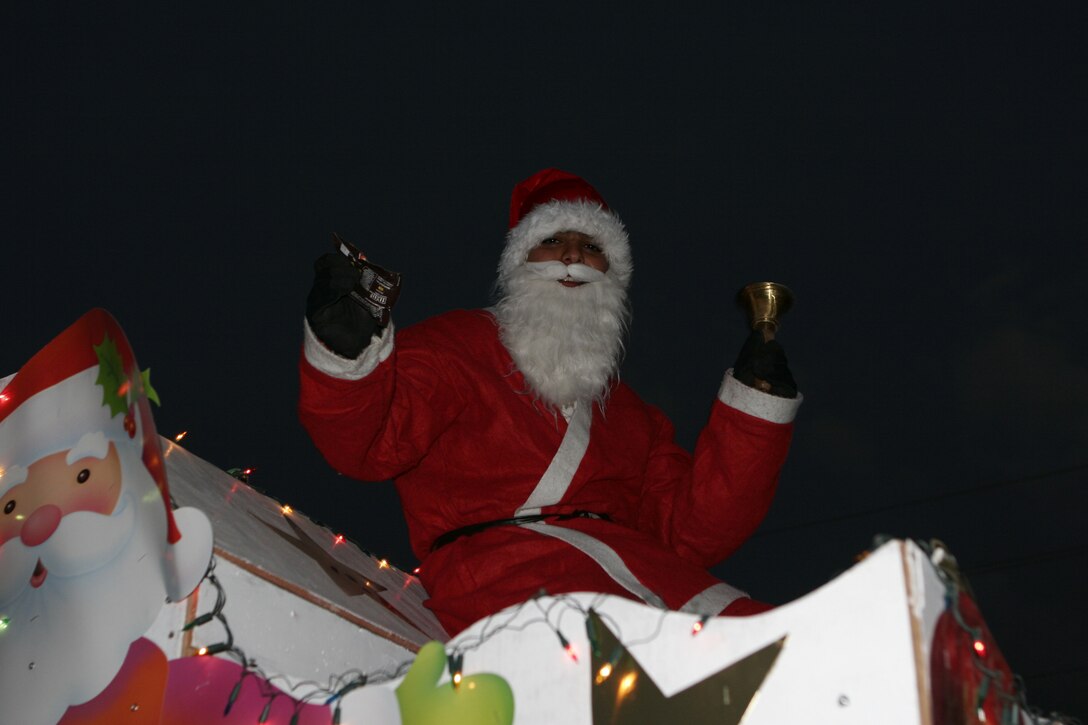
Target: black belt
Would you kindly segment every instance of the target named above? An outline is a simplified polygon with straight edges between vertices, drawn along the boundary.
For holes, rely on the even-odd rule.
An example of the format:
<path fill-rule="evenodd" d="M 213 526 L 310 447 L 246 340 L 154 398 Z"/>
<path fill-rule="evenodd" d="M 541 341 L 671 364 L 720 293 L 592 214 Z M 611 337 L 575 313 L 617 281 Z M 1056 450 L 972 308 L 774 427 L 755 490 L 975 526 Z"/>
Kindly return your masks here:
<path fill-rule="evenodd" d="M 568 520 L 578 518 L 601 519 L 611 521 L 609 515 L 580 510 L 569 513 L 558 513 L 527 515 L 495 520 L 473 524 L 450 531 L 436 538 L 429 551 L 433 552 L 463 536 L 470 536 L 492 527 L 540 522 L 548 519 L 561 520 Z"/>

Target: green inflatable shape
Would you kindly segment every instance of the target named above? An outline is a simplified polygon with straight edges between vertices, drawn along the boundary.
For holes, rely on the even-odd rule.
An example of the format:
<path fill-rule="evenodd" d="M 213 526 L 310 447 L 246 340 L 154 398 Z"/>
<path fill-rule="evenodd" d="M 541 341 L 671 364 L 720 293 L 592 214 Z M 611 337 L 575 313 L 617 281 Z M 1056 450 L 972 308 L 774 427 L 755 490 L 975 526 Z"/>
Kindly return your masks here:
<path fill-rule="evenodd" d="M 464 677 L 456 688 L 452 683 L 437 684 L 447 664 L 447 658 L 444 646 L 435 640 L 424 645 L 396 692 L 403 725 L 512 725 L 514 712 L 514 700 L 512 691 L 505 679 L 495 674 L 479 674 Z"/>

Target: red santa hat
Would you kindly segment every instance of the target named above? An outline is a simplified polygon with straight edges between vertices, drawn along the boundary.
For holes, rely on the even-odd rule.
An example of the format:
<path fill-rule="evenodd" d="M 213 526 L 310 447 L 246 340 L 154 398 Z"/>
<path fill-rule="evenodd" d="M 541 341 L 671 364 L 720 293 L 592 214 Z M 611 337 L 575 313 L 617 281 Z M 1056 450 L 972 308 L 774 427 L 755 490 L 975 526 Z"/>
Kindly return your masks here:
<path fill-rule="evenodd" d="M 506 246 L 500 260 L 499 269 L 500 280 L 504 279 L 525 262 L 530 251 L 543 240 L 561 231 L 577 231 L 591 236 L 603 250 L 609 262 L 608 275 L 614 277 L 625 289 L 633 272 L 629 239 L 624 226 L 616 214 L 611 211 L 601 194 L 584 179 L 559 169 L 547 168 L 516 184 L 512 194 Z"/>
<path fill-rule="evenodd" d="M 105 310 L 94 308 L 61 333 L 27 362 L 0 390 L 0 491 L 6 490 L 2 474 L 22 468 L 47 455 L 75 447 L 85 434 L 100 432 L 120 449 L 128 448 L 140 457 L 161 492 L 166 509 L 169 543 L 175 543 L 180 537 L 172 515 L 161 446 L 150 410 L 145 383 L 127 339 L 116 320 Z"/>

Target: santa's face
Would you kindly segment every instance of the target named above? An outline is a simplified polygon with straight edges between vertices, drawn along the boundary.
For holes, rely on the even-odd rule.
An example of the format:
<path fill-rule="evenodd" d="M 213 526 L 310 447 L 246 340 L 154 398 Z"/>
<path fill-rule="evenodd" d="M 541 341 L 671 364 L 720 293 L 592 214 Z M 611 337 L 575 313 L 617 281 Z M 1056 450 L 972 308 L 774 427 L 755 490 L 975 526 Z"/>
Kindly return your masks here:
<path fill-rule="evenodd" d="M 576 231 L 562 231 L 548 237 L 543 240 L 529 252 L 527 262 L 538 262 L 559 261 L 566 265 L 577 264 L 584 264 L 603 273 L 609 270 L 609 261 L 603 249 L 597 244 L 592 236 Z M 569 278 L 558 281 L 563 285 L 570 287 L 579 286 L 585 282 Z"/>
<path fill-rule="evenodd" d="M 120 462 L 115 447 L 110 443 L 105 457 L 86 456 L 69 463 L 70 453 L 63 451 L 44 457 L 30 466 L 25 481 L 9 489 L 0 499 L 0 545 L 10 539 L 18 537 L 28 546 L 36 546 L 49 538 L 66 515 L 78 511 L 87 511 L 108 515 L 115 509 L 121 490 Z"/>
<path fill-rule="evenodd" d="M 527 382 L 532 394 L 551 406 L 562 408 L 578 402 L 605 401 L 610 383 L 618 373 L 628 315 L 626 290 L 614 277 L 607 274 L 608 260 L 587 235 L 574 232 L 562 232 L 549 236 L 529 253 L 525 262 L 502 278 L 502 297 L 494 309 L 500 328 L 500 337 Z"/>
<path fill-rule="evenodd" d="M 105 518 L 114 511 L 121 494 L 121 475 L 119 458 L 114 445 L 109 443 L 104 457 L 82 456 L 80 450 L 62 451 L 42 458 L 28 468 L 25 481 L 9 489 L 0 500 L 0 547 L 16 537 L 28 551 L 42 547 L 42 555 L 48 558 L 58 546 L 43 547 L 55 534 L 69 515 L 78 512 L 90 512 L 99 515 L 98 525 L 107 526 Z M 87 546 L 106 553 L 115 553 L 107 542 L 116 540 L 116 526 L 108 526 L 107 535 L 85 545 L 77 545 L 82 560 L 87 561 Z M 30 587 L 37 588 L 44 583 L 50 570 L 39 556 L 28 582 Z M 65 533 L 73 527 L 64 525 Z M 106 552 L 99 548 L 106 543 Z M 0 599 L 6 598 L 0 589 Z"/>

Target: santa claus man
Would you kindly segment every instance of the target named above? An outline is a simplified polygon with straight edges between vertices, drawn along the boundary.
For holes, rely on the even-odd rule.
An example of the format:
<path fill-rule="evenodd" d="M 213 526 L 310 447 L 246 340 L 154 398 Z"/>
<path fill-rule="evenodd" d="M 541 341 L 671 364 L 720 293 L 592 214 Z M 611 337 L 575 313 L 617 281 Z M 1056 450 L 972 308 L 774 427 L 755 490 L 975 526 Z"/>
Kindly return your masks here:
<path fill-rule="evenodd" d="M 800 398 L 780 347 L 753 335 L 733 370 L 727 372 L 693 455 L 674 443 L 672 426 L 660 411 L 642 401 L 618 376 L 628 315 L 627 292 L 633 272 L 631 246 L 624 225 L 590 183 L 562 171 L 547 168 L 517 185 L 512 196 L 509 230 L 499 264 L 498 303 L 488 310 L 453 310 L 398 332 L 350 296 L 360 276 L 341 254 L 319 258 L 308 304 L 301 372 L 300 418 L 320 451 L 338 472 L 363 480 L 395 479 L 432 610 L 452 635 L 486 615 L 525 600 L 540 592 L 598 591 L 640 599 L 652 605 L 703 614 L 748 614 L 767 608 L 706 572 L 750 536 L 768 510 L 787 451 Z"/>
<path fill-rule="evenodd" d="M 129 648 L 153 622 L 167 599 L 182 599 L 200 582 L 211 556 L 212 537 L 209 519 L 196 509 L 170 510 L 161 450 L 147 400 L 146 384 L 118 323 L 103 310 L 92 310 L 46 346 L 13 376 L 0 381 L 0 623 L 0 720 L 6 723 L 57 723 L 70 706 L 92 702 L 116 677 L 127 657 L 146 661 L 146 648 Z M 127 714 L 134 703 L 128 699 L 118 706 Z M 108 702 L 94 711 L 109 712 Z M 124 685 L 110 690 L 124 694 Z"/>

